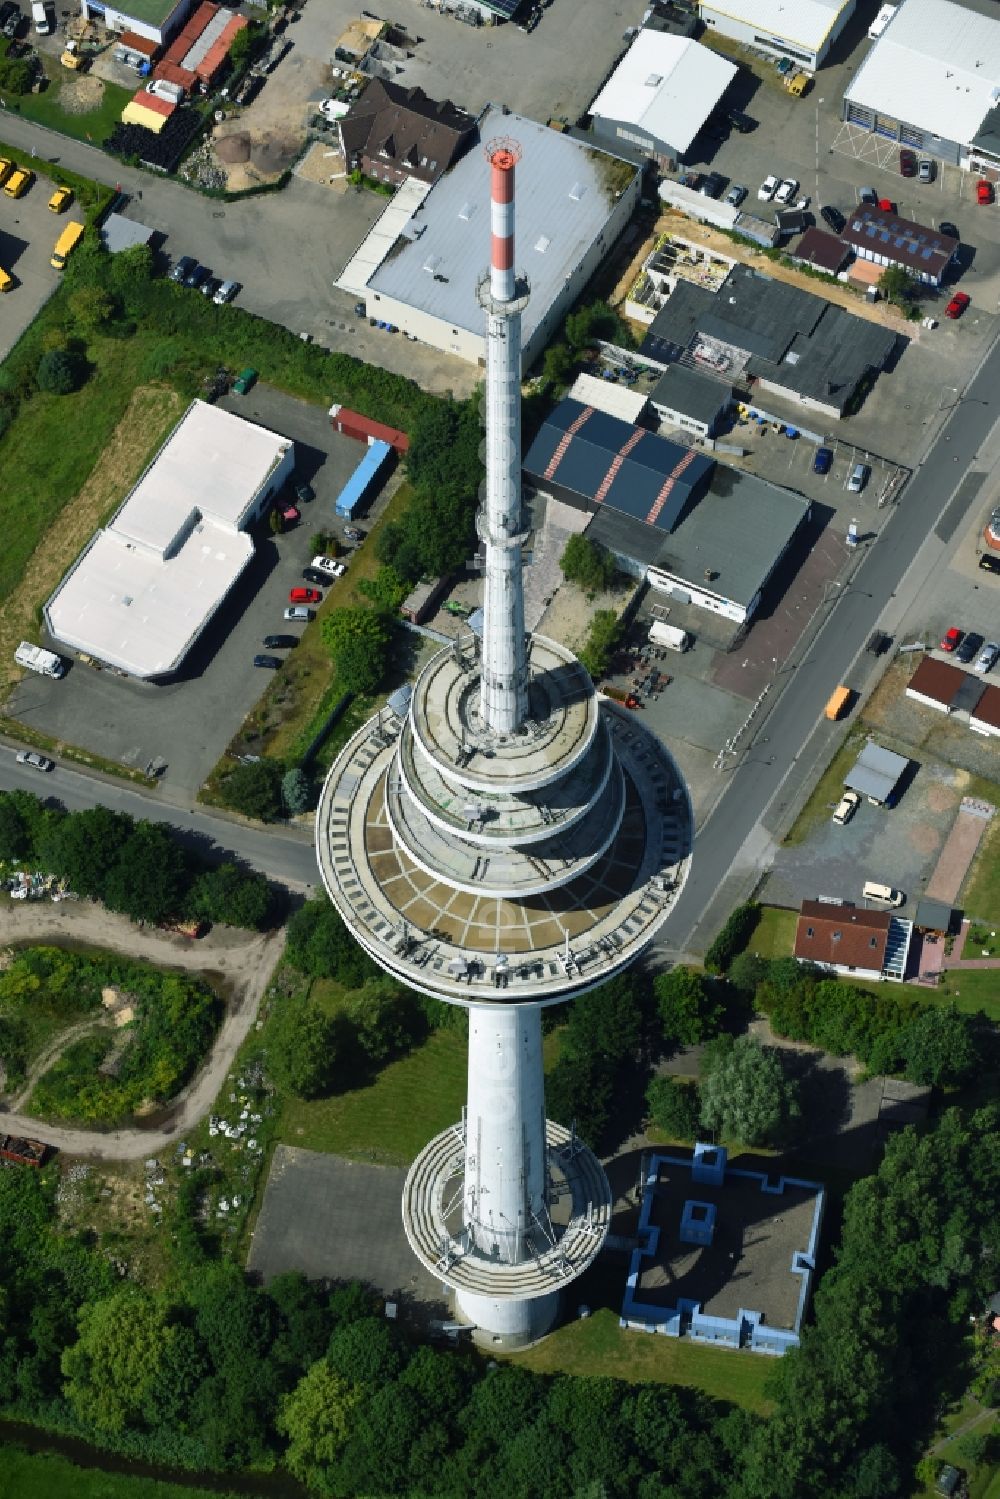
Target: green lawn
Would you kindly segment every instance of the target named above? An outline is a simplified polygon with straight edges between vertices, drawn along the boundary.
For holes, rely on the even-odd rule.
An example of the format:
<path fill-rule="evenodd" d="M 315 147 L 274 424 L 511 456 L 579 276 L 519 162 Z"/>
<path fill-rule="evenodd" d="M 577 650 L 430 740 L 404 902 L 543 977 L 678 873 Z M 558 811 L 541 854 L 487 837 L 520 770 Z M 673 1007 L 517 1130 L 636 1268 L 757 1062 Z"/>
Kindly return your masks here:
<path fill-rule="evenodd" d="M 165 1483 L 132 1475 L 107 1472 L 97 1468 L 82 1468 L 55 1454 L 30 1453 L 4 1444 L 0 1449 L 0 1499 L 70 1499 L 152 1499 L 237 1499 L 234 1491 L 206 1490 L 173 1483 Z"/>
<path fill-rule="evenodd" d="M 1000 815 L 993 820 L 983 839 L 965 883 L 961 897 L 961 904 L 969 917 L 1000 929 Z M 996 801 L 996 787 L 990 799 Z"/>
<path fill-rule="evenodd" d="M 969 1013 L 975 1013 L 982 1009 L 993 1022 L 1000 1022 L 1000 969 L 994 970 L 949 970 L 942 983 L 935 989 L 919 989 L 915 991 L 921 996 L 942 1003 L 954 1002 L 959 1010 Z"/>
<path fill-rule="evenodd" d="M 41 93 L 18 96 L 0 92 L 0 96 L 10 111 L 58 132 L 100 146 L 120 121 L 121 114 L 134 92 L 103 81 L 103 93 L 97 108 L 84 113 L 70 112 L 63 108 L 60 101 L 63 86 L 76 80 L 77 75 L 62 67 L 57 58 L 41 53 L 49 86 Z"/>
<path fill-rule="evenodd" d="M 796 845 L 806 842 L 813 830 L 830 818 L 832 809 L 842 796 L 844 777 L 855 761 L 866 736 L 859 728 L 850 733 L 847 739 L 834 756 L 793 826 L 784 840 L 785 844 Z"/>
<path fill-rule="evenodd" d="M 615 1377 L 632 1382 L 665 1382 L 693 1387 L 715 1397 L 763 1414 L 769 1411 L 772 1403 L 765 1393 L 766 1382 L 774 1371 L 774 1364 L 767 1356 L 703 1347 L 688 1340 L 620 1329 L 616 1313 L 604 1308 L 587 1318 L 567 1323 L 535 1347 L 509 1359 L 538 1372 Z"/>
<path fill-rule="evenodd" d="M 791 955 L 794 942 L 798 913 L 787 909 L 762 906 L 760 912 L 760 918 L 746 949 L 768 960 Z"/>
<path fill-rule="evenodd" d="M 370 1084 L 332 1097 L 312 1101 L 285 1099 L 277 1135 L 288 1144 L 350 1157 L 406 1166 L 434 1135 L 459 1120 L 466 1093 L 467 1038 L 462 1031 L 438 1030 L 412 1052 L 382 1069 Z"/>

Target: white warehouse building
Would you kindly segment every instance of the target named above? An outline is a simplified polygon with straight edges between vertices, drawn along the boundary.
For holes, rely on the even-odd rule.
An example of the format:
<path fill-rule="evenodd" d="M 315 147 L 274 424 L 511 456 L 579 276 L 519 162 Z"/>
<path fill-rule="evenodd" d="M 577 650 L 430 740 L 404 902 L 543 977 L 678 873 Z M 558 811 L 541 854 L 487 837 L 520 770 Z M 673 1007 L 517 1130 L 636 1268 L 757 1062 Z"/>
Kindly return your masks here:
<path fill-rule="evenodd" d="M 595 137 L 631 151 L 636 149 L 654 159 L 662 170 L 671 170 L 685 154 L 738 73 L 736 66 L 689 38 L 643 29 L 590 107 Z"/>
<path fill-rule="evenodd" d="M 247 529 L 260 517 L 294 469 L 294 443 L 226 411 L 195 400 L 105 529 L 96 533 L 44 607 L 45 625 L 54 640 L 129 676 L 153 681 L 172 676 L 252 559 L 256 547 Z"/>
<path fill-rule="evenodd" d="M 489 175 L 483 172 L 481 151 L 473 147 L 428 191 L 405 184 L 347 266 L 336 284 L 365 300 L 367 313 L 426 344 L 474 364 L 485 365 L 486 343 L 483 314 L 475 289 L 487 266 L 490 214 Z M 490 107 L 478 122 L 481 143 L 504 137 L 519 147 L 516 270 L 528 275 L 532 294 L 522 317 L 522 372 L 530 367 L 551 340 L 560 323 L 629 222 L 640 193 L 640 171 L 632 163 L 531 120 Z"/>
<path fill-rule="evenodd" d="M 821 67 L 832 45 L 854 12 L 857 0 L 720 0 L 701 0 L 698 13 L 705 26 L 746 45 L 760 50 L 776 58 L 786 57 L 808 72 L 815 72 Z"/>

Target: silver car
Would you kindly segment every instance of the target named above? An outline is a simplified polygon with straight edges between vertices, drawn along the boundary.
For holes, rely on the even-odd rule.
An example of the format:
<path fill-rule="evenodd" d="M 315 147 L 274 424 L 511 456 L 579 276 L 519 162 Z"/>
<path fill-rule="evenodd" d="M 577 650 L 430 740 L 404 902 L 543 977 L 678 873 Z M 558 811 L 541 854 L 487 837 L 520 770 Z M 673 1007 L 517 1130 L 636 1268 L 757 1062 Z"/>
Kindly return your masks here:
<path fill-rule="evenodd" d="M 922 158 L 918 160 L 917 172 L 917 176 L 920 183 L 927 184 L 933 182 L 935 175 L 935 164 L 932 159 Z"/>
<path fill-rule="evenodd" d="M 996 642 L 986 642 L 975 662 L 973 668 L 976 673 L 985 674 L 991 671 L 1000 656 L 1000 645 Z"/>
<path fill-rule="evenodd" d="M 224 280 L 214 292 L 213 300 L 216 305 L 222 305 L 231 301 L 237 294 L 240 289 L 240 283 L 234 280 Z"/>
<path fill-rule="evenodd" d="M 725 197 L 726 204 L 738 208 L 748 195 L 749 189 L 745 185 L 738 183 L 734 183 L 730 187 Z"/>
<path fill-rule="evenodd" d="M 847 484 L 847 490 L 852 493 L 860 493 L 864 488 L 870 476 L 870 467 L 863 463 L 858 463 L 853 468 Z"/>

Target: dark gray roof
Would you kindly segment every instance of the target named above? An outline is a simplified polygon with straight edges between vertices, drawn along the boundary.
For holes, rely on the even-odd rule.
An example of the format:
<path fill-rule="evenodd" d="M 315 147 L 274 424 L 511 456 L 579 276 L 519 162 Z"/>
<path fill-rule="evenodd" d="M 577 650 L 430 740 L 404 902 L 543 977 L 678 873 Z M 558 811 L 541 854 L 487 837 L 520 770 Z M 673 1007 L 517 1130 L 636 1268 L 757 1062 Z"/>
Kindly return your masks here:
<path fill-rule="evenodd" d="M 839 238 L 816 227 L 809 227 L 802 236 L 794 250 L 790 252 L 792 259 L 835 273 L 841 268 L 851 253 Z"/>
<path fill-rule="evenodd" d="M 749 354 L 748 373 L 842 409 L 866 371 L 883 367 L 895 344 L 896 336 L 891 330 L 853 315 L 815 295 L 736 265 L 716 293 L 681 281 L 654 320 L 640 352 L 665 365 L 675 358 L 677 350 L 687 348 L 696 333 L 731 345 Z"/>
<path fill-rule="evenodd" d="M 435 101 L 418 87 L 408 88 L 378 79 L 373 79 L 341 122 L 342 139 L 349 157 L 358 152 L 374 156 L 383 153 L 391 166 L 404 170 L 419 180 L 434 182 L 443 174 L 472 138 L 476 123 L 473 117 L 449 101 Z"/>
<path fill-rule="evenodd" d="M 900 778 L 908 767 L 909 759 L 887 750 L 870 740 L 865 745 L 854 767 L 844 778 L 844 785 L 866 796 L 870 796 L 882 803 L 888 802 Z"/>
<path fill-rule="evenodd" d="M 840 237 L 848 244 L 887 258 L 915 272 L 940 277 L 959 246 L 958 241 L 930 227 L 901 218 L 894 212 L 883 210 L 872 204 L 860 204 L 850 212 Z"/>
<path fill-rule="evenodd" d="M 668 366 L 649 397 L 654 405 L 662 405 L 699 421 L 710 423 L 733 399 L 733 388 L 708 376 L 678 363 Z"/>
<path fill-rule="evenodd" d="M 962 673 L 962 680 L 950 701 L 950 711 L 963 710 L 973 713 L 986 690 L 986 684 L 978 677 L 970 673 Z"/>
<path fill-rule="evenodd" d="M 931 899 L 923 898 L 917 901 L 914 917 L 914 923 L 919 928 L 926 928 L 933 931 L 949 932 L 953 913 L 952 907 L 946 903 Z"/>
<path fill-rule="evenodd" d="M 647 567 L 651 565 L 700 585 L 746 608 L 768 579 L 776 563 L 804 521 L 809 509 L 808 500 L 754 476 L 716 463 L 708 490 L 685 510 L 668 536 L 605 504 L 596 515 L 587 533 L 611 549 Z"/>
<path fill-rule="evenodd" d="M 524 473 L 542 490 L 548 485 L 570 491 L 593 505 L 609 506 L 661 531 L 672 529 L 691 496 L 703 489 L 713 468 L 713 459 L 568 397 L 545 420 L 523 461 Z"/>

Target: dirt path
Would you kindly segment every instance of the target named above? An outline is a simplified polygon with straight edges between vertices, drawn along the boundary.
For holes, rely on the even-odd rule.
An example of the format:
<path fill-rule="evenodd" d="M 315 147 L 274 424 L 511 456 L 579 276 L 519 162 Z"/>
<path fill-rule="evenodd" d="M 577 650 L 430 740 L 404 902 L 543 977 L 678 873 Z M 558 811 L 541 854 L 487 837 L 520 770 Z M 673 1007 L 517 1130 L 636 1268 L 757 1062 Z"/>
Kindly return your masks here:
<path fill-rule="evenodd" d="M 929 1450 L 929 1455 L 933 1455 L 939 1452 L 951 1442 L 965 1434 L 987 1420 L 997 1415 L 997 1408 L 987 1407 L 935 1442 Z"/>
<path fill-rule="evenodd" d="M 76 941 L 102 947 L 131 957 L 185 970 L 221 974 L 231 988 L 229 1007 L 215 1042 L 203 1067 L 173 1102 L 170 1124 L 157 1130 L 123 1129 L 104 1132 L 57 1127 L 14 1112 L 0 1113 L 0 1129 L 40 1138 L 61 1150 L 104 1160 L 127 1160 L 155 1154 L 186 1133 L 209 1111 L 240 1047 L 254 1023 L 264 991 L 284 948 L 285 929 L 257 937 L 236 929 L 216 928 L 198 943 L 165 932 L 137 927 L 89 902 L 8 902 L 0 904 L 0 946 L 14 942 Z"/>
<path fill-rule="evenodd" d="M 6 1105 L 12 1115 L 25 1106 L 37 1081 L 59 1056 L 82 1035 L 105 1022 L 104 1014 L 89 1017 L 73 1026 L 56 1038 L 39 1056 L 30 1069 L 25 1083 L 16 1096 Z"/>

